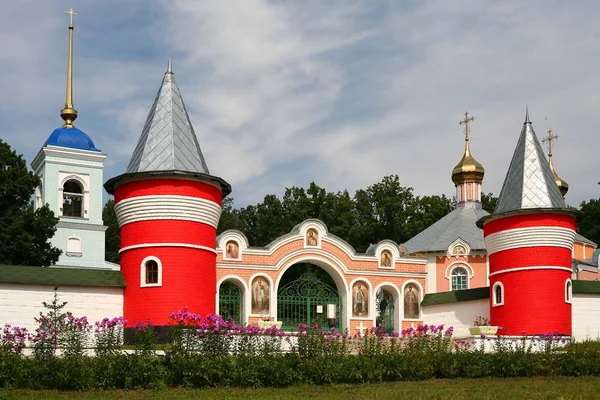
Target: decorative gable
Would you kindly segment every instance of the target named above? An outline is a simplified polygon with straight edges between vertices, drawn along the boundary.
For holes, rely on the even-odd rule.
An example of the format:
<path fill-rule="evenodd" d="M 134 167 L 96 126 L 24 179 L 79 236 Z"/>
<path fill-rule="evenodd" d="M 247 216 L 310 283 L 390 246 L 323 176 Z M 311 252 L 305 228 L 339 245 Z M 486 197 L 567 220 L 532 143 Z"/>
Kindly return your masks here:
<path fill-rule="evenodd" d="M 448 246 L 447 253 L 447 257 L 465 257 L 471 254 L 471 248 L 469 243 L 460 238 L 458 238 Z"/>

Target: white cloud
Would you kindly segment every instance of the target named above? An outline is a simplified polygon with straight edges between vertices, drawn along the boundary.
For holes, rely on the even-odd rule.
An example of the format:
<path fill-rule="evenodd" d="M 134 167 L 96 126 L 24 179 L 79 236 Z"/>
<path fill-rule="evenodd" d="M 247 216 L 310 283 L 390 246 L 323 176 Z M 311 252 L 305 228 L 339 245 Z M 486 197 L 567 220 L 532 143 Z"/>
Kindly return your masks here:
<path fill-rule="evenodd" d="M 487 168 L 485 190 L 498 193 L 521 127 L 525 105 L 530 105 L 538 135 L 547 128 L 544 118 L 549 116 L 555 130 L 575 128 L 572 118 L 578 114 L 576 103 L 589 108 L 590 113 L 576 123 L 582 131 L 568 133 L 583 140 L 575 147 L 576 139 L 564 144 L 573 153 L 586 153 L 586 141 L 595 139 L 583 127 L 597 122 L 593 112 L 596 97 L 588 89 L 599 83 L 593 67 L 599 60 L 593 19 L 587 16 L 595 5 L 561 8 L 560 4 L 535 3 L 463 1 L 415 3 L 406 7 L 392 1 L 385 6 L 364 2 L 272 2 L 255 0 L 246 2 L 177 1 L 170 9 L 171 41 L 186 59 L 181 75 L 199 71 L 193 78 L 199 90 L 192 93 L 182 87 L 187 103 L 192 105 L 193 119 L 212 169 L 233 183 L 235 197 L 243 203 L 259 200 L 267 189 L 282 193 L 281 164 L 286 164 L 286 183 L 306 186 L 313 179 L 330 190 L 355 189 L 376 182 L 385 174 L 398 173 L 405 185 L 414 186 L 418 194 L 454 193 L 449 173 L 462 154 L 461 130 L 457 123 L 465 109 L 476 115 L 472 141 L 474 154 Z M 594 196 L 593 178 L 589 183 L 576 171 L 586 166 L 559 160 L 557 148 L 557 169 L 571 184 L 574 202 Z M 294 179 L 294 161 L 299 169 Z"/>
<path fill-rule="evenodd" d="M 141 1 L 128 2 L 122 13 L 112 20 L 116 0 L 81 7 L 82 28 L 76 32 L 76 105 L 81 111 L 80 124 L 109 155 L 108 177 L 124 172 L 163 74 L 163 56 L 173 51 L 175 73 L 211 172 L 231 182 L 239 206 L 260 200 L 266 193 L 282 193 L 285 186 L 307 185 L 312 179 L 329 190 L 354 190 L 379 181 L 386 174 L 399 173 L 402 184 L 414 187 L 418 194 L 454 193 L 449 173 L 462 154 L 462 132 L 457 123 L 466 109 L 474 116 L 471 147 L 476 158 L 486 166 L 484 189 L 498 194 L 523 122 L 525 104 L 529 106 L 536 131 L 540 137 L 550 125 L 560 136 L 555 149 L 555 166 L 572 187 L 567 199 L 572 204 L 598 196 L 597 128 L 600 124 L 597 66 L 600 62 L 600 32 L 594 17 L 600 9 L 596 2 L 490 1 L 371 2 L 361 1 L 165 0 L 153 9 Z M 57 123 L 64 96 L 65 10 L 70 4 L 60 1 L 61 8 L 47 2 L 14 2 L 0 18 L 0 40 L 8 44 L 0 59 L 6 72 L 0 76 L 0 114 L 8 131 L 1 135 L 30 158 Z"/>

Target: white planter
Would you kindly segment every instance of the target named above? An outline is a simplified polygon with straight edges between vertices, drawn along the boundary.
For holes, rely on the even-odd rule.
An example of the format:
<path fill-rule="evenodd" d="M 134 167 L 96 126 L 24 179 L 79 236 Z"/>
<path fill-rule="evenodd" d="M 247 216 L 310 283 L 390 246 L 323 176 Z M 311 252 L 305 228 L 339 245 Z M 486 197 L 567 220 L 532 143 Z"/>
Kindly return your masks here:
<path fill-rule="evenodd" d="M 258 322 L 258 326 L 263 329 L 272 328 L 270 327 L 276 326 L 277 329 L 281 329 L 282 323 L 282 321 L 267 321 L 259 320 Z"/>
<path fill-rule="evenodd" d="M 469 330 L 472 336 L 480 336 L 483 334 L 487 336 L 488 335 L 496 335 L 496 334 L 498 330 L 498 326 L 477 326 L 473 327 L 470 327 Z"/>

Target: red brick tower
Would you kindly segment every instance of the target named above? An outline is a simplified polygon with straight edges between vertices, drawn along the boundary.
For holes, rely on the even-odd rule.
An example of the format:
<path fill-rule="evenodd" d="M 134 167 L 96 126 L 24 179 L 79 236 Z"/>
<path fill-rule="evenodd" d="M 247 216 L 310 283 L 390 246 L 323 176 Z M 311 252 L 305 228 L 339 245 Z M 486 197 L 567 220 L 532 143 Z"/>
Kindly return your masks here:
<path fill-rule="evenodd" d="M 170 59 L 169 65 L 126 172 L 106 182 L 105 189 L 115 196 L 115 210 L 120 228 L 120 265 L 127 286 L 124 293 L 124 317 L 129 321 L 126 327 L 131 328 L 137 322 L 150 320 L 153 325 L 159 327 L 167 324 L 170 313 L 187 306 L 191 311 L 204 315 L 215 311 L 216 277 L 216 229 L 220 218 L 222 198 L 231 191 L 230 185 L 222 179 L 210 175 L 173 74 Z"/>
<path fill-rule="evenodd" d="M 566 206 L 549 164 L 538 141 L 527 113 L 524 125 L 500 194 L 494 214 L 482 219 L 486 247 L 489 255 L 490 273 L 490 306 L 491 324 L 506 328 L 500 333 L 510 335 L 533 335 L 543 333 L 571 334 L 571 255 L 576 226 L 574 214 Z"/>

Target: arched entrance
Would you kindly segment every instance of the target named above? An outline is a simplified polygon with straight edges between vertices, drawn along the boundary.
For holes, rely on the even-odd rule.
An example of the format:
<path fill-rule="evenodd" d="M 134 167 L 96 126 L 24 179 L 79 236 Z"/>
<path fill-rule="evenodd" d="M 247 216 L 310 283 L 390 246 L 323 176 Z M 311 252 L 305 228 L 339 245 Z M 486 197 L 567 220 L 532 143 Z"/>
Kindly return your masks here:
<path fill-rule="evenodd" d="M 376 319 L 376 326 L 384 328 L 387 333 L 390 333 L 396 329 L 395 318 L 395 300 L 393 294 L 389 291 L 383 288 L 377 289 L 376 298 L 376 310 L 377 314 Z"/>
<path fill-rule="evenodd" d="M 331 276 L 324 270 L 312 264 L 303 263 L 294 265 L 285 272 L 279 284 L 277 295 L 277 319 L 283 322 L 282 329 L 287 330 L 297 330 L 299 324 L 304 323 L 310 326 L 317 324 L 324 328 L 336 327 L 338 331 L 342 329 L 342 318 L 343 312 L 342 299 Z"/>
<path fill-rule="evenodd" d="M 224 281 L 219 288 L 219 313 L 225 320 L 232 318 L 236 324 L 241 325 L 244 319 L 243 310 L 243 294 L 241 289 L 234 283 L 230 281 Z"/>

